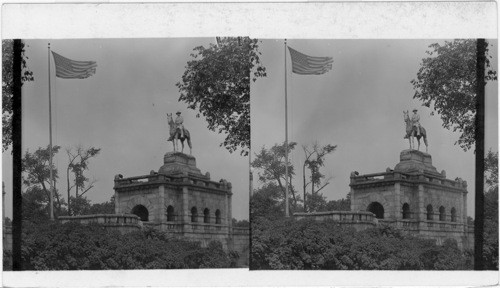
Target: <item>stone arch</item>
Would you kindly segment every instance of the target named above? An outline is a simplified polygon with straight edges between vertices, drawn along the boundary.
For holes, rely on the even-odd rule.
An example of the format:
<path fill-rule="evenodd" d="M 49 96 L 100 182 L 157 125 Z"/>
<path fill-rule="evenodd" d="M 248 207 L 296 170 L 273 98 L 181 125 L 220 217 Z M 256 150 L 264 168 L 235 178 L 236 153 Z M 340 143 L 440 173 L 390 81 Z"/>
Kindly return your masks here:
<path fill-rule="evenodd" d="M 191 222 L 198 222 L 198 214 L 197 209 L 194 205 L 191 209 Z"/>
<path fill-rule="evenodd" d="M 203 212 L 204 214 L 204 223 L 210 223 L 210 210 L 207 208 L 205 208 Z"/>
<path fill-rule="evenodd" d="M 384 219 L 384 210 L 383 205 L 378 202 L 372 202 L 368 205 L 367 210 L 367 211 L 371 212 L 376 215 L 374 216 L 379 219 Z"/>
<path fill-rule="evenodd" d="M 133 208 L 139 205 L 143 206 L 147 209 L 148 213 L 148 219 L 152 217 L 154 221 L 154 215 L 153 211 L 155 211 L 155 207 L 151 202 L 151 201 L 144 196 L 137 196 L 135 197 L 134 197 L 128 201 L 126 207 L 126 211 L 131 211 L 127 213 L 132 213 Z"/>
<path fill-rule="evenodd" d="M 439 220 L 442 221 L 446 221 L 445 209 L 444 206 L 440 206 L 439 211 Z"/>
<path fill-rule="evenodd" d="M 149 221 L 149 213 L 148 209 L 144 206 L 140 204 L 133 207 L 131 213 L 137 215 L 139 218 L 140 216 L 140 220 L 145 222 Z"/>
<path fill-rule="evenodd" d="M 411 215 L 410 206 L 408 203 L 404 203 L 402 207 L 402 218 L 405 219 L 411 219 Z"/>
<path fill-rule="evenodd" d="M 426 209 L 427 213 L 426 216 L 427 214 L 427 220 L 433 220 L 433 208 L 431 204 L 429 204 Z"/>
<path fill-rule="evenodd" d="M 175 213 L 174 215 L 175 210 L 173 206 L 171 205 L 170 204 L 167 208 L 167 221 L 175 221 Z"/>
<path fill-rule="evenodd" d="M 216 223 L 217 224 L 221 224 L 221 212 L 218 208 L 215 213 Z"/>
<path fill-rule="evenodd" d="M 457 222 L 457 220 L 456 209 L 453 207 L 452 206 L 451 213 L 451 221 L 453 222 Z"/>

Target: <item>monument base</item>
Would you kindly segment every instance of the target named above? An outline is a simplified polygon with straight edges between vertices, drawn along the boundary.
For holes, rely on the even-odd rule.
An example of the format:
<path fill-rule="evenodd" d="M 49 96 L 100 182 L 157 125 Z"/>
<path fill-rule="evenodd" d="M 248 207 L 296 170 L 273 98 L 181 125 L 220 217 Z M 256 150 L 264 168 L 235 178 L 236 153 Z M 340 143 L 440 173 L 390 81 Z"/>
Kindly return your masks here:
<path fill-rule="evenodd" d="M 400 156 L 400 162 L 395 166 L 394 171 L 409 173 L 415 172 L 418 173 L 422 172 L 426 172 L 434 174 L 441 175 L 437 170 L 432 164 L 432 158 L 430 154 L 416 150 L 408 149 L 401 151 Z"/>
<path fill-rule="evenodd" d="M 196 167 L 196 157 L 179 152 L 169 152 L 164 155 L 164 165 L 159 168 L 158 173 L 161 174 L 171 175 L 174 174 L 184 174 L 189 173 L 197 175 L 202 176 L 201 170 Z"/>

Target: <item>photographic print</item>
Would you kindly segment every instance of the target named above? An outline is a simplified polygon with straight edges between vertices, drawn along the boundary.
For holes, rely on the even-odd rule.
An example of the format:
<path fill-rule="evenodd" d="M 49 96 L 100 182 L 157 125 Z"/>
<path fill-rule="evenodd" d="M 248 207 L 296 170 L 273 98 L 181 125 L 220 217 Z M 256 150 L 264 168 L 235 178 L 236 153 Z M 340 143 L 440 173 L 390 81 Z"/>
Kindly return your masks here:
<path fill-rule="evenodd" d="M 409 40 L 340 40 L 264 39 L 260 47 L 267 77 L 252 84 L 252 149 L 251 162 L 253 177 L 251 203 L 251 270 L 281 269 L 290 270 L 472 270 L 474 266 L 475 165 L 476 67 L 477 39 Z M 493 39 L 485 42 L 485 128 L 484 243 L 483 255 L 485 270 L 498 270 L 498 140 L 497 41 Z"/>
<path fill-rule="evenodd" d="M 3 233 L 4 255 L 2 285 L 10 287 L 125 287 L 266 286 L 478 286 L 498 284 L 497 258 L 497 191 L 497 82 L 489 71 L 497 71 L 497 14 L 494 2 L 398 2 L 218 3 L 7 4 L 2 6 L 3 56 L 4 77 L 3 82 Z M 476 189 L 478 165 L 474 163 L 477 138 L 471 137 L 471 103 L 475 103 L 472 46 L 478 37 L 486 39 L 489 64 L 485 69 L 486 129 L 484 151 L 487 168 L 484 188 Z M 478 228 L 484 227 L 483 252 L 474 253 Z M 446 49 L 446 41 L 463 43 L 465 50 Z M 436 103 L 435 91 L 451 96 L 442 103 Z M 474 199 L 485 192 L 484 211 Z M 484 267 L 476 267 L 476 256 L 484 260 Z M 10 144 L 10 120 L 14 128 Z"/>
<path fill-rule="evenodd" d="M 205 38 L 40 40 L 3 40 L 4 85 L 13 85 L 12 60 L 20 47 L 22 58 L 22 131 L 9 131 L 22 135 L 22 220 L 21 257 L 21 270 L 175 269 L 196 268 L 239 268 L 248 266 L 249 233 L 248 210 L 248 152 L 250 140 L 249 74 L 252 67 L 248 56 L 256 42 L 248 37 L 213 37 Z M 12 270 L 12 164 L 10 135 L 3 133 L 4 220 L 4 270 Z M 4 88 L 4 133 L 12 124 L 12 93 Z"/>

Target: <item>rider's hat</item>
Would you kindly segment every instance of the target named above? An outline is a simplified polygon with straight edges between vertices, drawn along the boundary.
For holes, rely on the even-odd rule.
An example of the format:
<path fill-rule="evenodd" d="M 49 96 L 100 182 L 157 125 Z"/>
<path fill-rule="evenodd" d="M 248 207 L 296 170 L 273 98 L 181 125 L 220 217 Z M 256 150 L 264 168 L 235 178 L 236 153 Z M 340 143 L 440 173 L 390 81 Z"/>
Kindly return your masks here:
<path fill-rule="evenodd" d="M 182 113 L 179 111 L 176 112 L 177 116 L 178 115 Z"/>
<path fill-rule="evenodd" d="M 415 107 L 412 111 L 414 111 L 412 112 L 418 111 Z"/>

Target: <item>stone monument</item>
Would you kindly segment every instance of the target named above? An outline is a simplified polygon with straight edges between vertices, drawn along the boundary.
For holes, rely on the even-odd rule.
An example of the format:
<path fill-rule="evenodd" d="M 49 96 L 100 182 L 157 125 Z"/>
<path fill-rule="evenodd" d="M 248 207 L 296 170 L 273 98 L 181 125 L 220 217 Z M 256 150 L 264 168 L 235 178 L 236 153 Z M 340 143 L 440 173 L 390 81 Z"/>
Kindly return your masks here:
<path fill-rule="evenodd" d="M 440 244 L 447 238 L 456 239 L 460 247 L 473 247 L 473 237 L 467 224 L 467 183 L 459 178 L 455 180 L 447 179 L 444 169 L 441 173 L 433 166 L 431 154 L 411 149 L 400 152 L 400 162 L 392 169 L 387 169 L 386 172 L 367 174 L 351 173 L 350 181 L 351 195 L 351 211 L 368 211 L 373 213 L 380 223 L 385 223 L 405 229 L 411 233 L 420 235 L 426 238 L 436 239 Z"/>
<path fill-rule="evenodd" d="M 223 179 L 219 181 L 211 181 L 209 173 L 203 174 L 197 166 L 195 157 L 178 152 L 167 152 L 163 158 L 163 164 L 157 172 L 153 170 L 147 175 L 131 177 L 115 177 L 115 214 L 134 214 L 140 217 L 143 226 L 153 227 L 177 237 L 201 241 L 202 245 L 206 245 L 212 240 L 217 240 L 221 242 L 224 248 L 238 251 L 240 255 L 240 261 L 248 261 L 249 235 L 248 229 L 240 229 L 232 226 L 232 187 L 231 183 Z"/>

